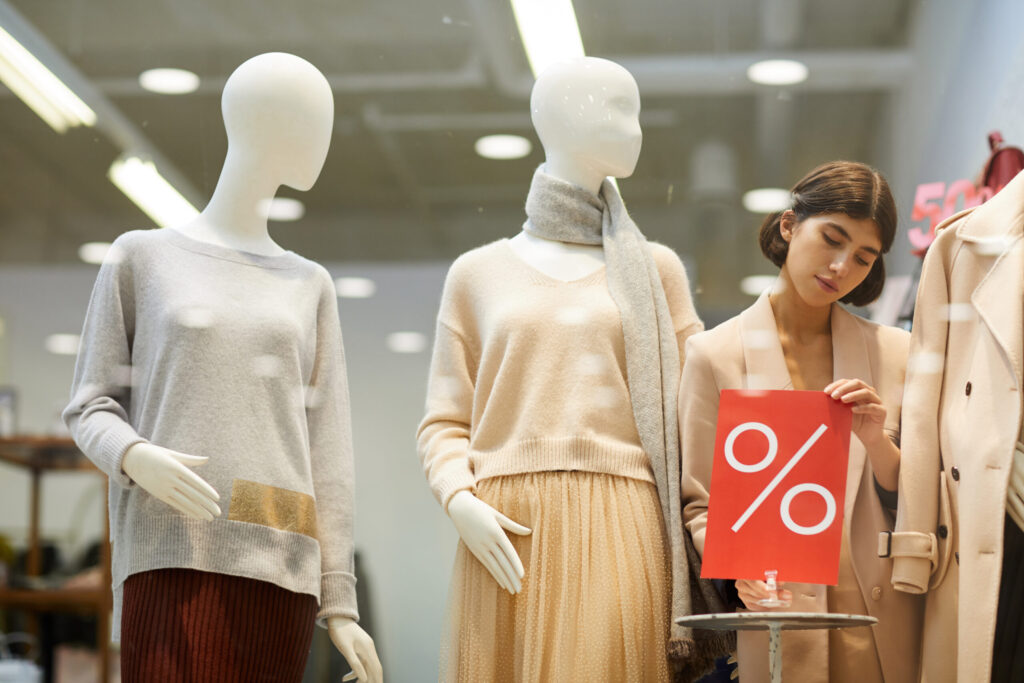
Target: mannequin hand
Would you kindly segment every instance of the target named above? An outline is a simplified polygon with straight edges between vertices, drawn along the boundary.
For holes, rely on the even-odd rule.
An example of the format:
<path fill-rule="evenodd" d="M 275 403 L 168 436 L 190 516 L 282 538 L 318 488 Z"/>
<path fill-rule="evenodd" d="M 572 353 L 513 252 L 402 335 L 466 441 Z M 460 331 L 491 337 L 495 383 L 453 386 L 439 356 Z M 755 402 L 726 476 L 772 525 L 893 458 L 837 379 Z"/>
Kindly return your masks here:
<path fill-rule="evenodd" d="M 833 398 L 852 405 L 853 418 L 852 431 L 865 446 L 869 448 L 887 438 L 884 432 L 886 410 L 874 388 L 858 379 L 841 379 L 830 384 L 823 390 Z"/>
<path fill-rule="evenodd" d="M 372 640 L 355 621 L 345 617 L 330 617 L 327 621 L 331 640 L 344 657 L 353 670 L 343 677 L 342 681 L 352 681 L 357 680 L 361 683 L 382 683 L 383 679 L 382 668 Z"/>
<path fill-rule="evenodd" d="M 737 579 L 735 583 L 737 591 L 746 608 L 753 611 L 760 611 L 770 609 L 757 604 L 758 600 L 766 599 L 770 597 L 766 582 L 759 580 L 753 580 Z M 792 595 L 791 591 L 783 589 L 784 583 L 777 583 L 777 595 L 782 600 L 792 600 Z"/>
<path fill-rule="evenodd" d="M 189 469 L 207 463 L 208 457 L 183 454 L 148 443 L 137 443 L 128 449 L 122 460 L 122 470 L 137 484 L 152 495 L 180 512 L 190 517 L 209 521 L 220 515 L 221 511 L 217 503 L 219 495 L 210 485 Z"/>
<path fill-rule="evenodd" d="M 522 578 L 525 572 L 519 557 L 504 530 L 520 535 L 529 535 L 531 530 L 514 522 L 475 496 L 466 489 L 453 495 L 448 505 L 448 513 L 467 548 L 484 566 L 501 587 L 514 595 L 522 589 Z"/>

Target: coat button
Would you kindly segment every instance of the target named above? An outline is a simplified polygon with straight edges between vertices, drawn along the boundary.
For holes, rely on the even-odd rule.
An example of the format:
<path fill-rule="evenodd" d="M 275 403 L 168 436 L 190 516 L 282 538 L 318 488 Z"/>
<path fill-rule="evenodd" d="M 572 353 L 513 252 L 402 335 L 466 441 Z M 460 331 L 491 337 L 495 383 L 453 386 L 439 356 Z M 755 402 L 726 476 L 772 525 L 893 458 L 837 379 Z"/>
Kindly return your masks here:
<path fill-rule="evenodd" d="M 871 591 L 871 596 L 873 600 L 877 601 L 881 599 L 882 595 L 882 589 L 878 586 L 874 586 Z"/>
<path fill-rule="evenodd" d="M 955 466 L 954 465 L 951 469 L 951 475 L 954 481 L 959 481 L 960 477 L 959 469 Z"/>
<path fill-rule="evenodd" d="M 938 537 L 941 539 L 946 539 L 948 535 L 948 528 L 944 525 L 940 525 L 937 530 Z"/>
<path fill-rule="evenodd" d="M 971 382 L 967 382 L 966 384 L 965 391 L 966 396 L 970 396 L 972 391 L 972 386 Z"/>

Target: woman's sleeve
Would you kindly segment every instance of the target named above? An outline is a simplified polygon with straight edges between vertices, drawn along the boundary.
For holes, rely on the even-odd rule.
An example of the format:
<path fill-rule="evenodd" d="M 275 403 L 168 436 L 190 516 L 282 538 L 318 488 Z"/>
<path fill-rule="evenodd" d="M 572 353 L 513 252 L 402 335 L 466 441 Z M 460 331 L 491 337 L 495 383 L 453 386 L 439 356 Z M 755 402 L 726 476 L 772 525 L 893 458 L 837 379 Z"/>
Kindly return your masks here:
<path fill-rule="evenodd" d="M 709 356 L 702 348 L 701 336 L 688 339 L 686 348 L 687 360 L 683 370 L 679 395 L 679 413 L 682 468 L 681 488 L 683 507 L 683 520 L 693 539 L 695 547 L 699 553 L 703 554 L 719 401 L 719 391 Z"/>

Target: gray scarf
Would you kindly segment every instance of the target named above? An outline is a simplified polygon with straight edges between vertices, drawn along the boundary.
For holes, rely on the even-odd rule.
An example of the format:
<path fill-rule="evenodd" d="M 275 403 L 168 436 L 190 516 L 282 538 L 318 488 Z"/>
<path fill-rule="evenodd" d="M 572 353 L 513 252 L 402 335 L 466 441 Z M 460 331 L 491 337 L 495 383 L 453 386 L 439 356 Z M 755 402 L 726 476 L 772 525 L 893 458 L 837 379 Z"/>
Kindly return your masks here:
<path fill-rule="evenodd" d="M 641 444 L 649 458 L 659 495 L 672 569 L 672 617 L 727 610 L 712 584 L 699 579 L 699 560 L 682 520 L 677 403 L 681 370 L 676 334 L 662 283 L 646 240 L 629 215 L 615 185 L 605 178 L 598 197 L 572 184 L 547 174 L 542 166 L 536 170 L 526 202 L 527 219 L 523 230 L 538 237 L 569 243 L 603 246 L 609 291 L 620 313 L 624 336 L 627 377 L 632 406 Z M 713 658 L 732 649 L 726 635 L 680 627 L 673 622 L 669 652 L 681 670 L 680 680 L 693 680 L 713 664 Z"/>

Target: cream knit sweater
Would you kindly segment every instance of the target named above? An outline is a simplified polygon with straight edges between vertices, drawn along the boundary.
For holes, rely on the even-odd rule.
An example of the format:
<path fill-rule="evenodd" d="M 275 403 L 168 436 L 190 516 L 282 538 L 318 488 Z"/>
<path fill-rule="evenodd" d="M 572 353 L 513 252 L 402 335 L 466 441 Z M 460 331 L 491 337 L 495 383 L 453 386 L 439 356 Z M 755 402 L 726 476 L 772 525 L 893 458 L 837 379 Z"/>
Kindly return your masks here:
<path fill-rule="evenodd" d="M 445 510 L 451 497 L 460 490 L 474 490 L 476 482 L 490 477 L 539 471 L 574 470 L 614 474 L 654 482 L 648 459 L 641 446 L 630 401 L 620 314 L 608 290 L 604 267 L 579 280 L 563 282 L 542 273 L 518 258 L 505 238 L 466 253 L 454 261 L 446 280 L 438 320 L 424 418 L 418 430 L 418 450 L 431 488 Z M 664 245 L 650 244 L 674 322 L 681 359 L 686 338 L 704 328 L 692 305 L 686 273 L 677 255 Z"/>

